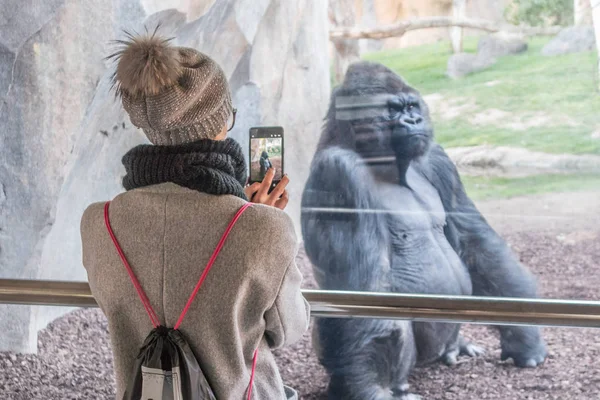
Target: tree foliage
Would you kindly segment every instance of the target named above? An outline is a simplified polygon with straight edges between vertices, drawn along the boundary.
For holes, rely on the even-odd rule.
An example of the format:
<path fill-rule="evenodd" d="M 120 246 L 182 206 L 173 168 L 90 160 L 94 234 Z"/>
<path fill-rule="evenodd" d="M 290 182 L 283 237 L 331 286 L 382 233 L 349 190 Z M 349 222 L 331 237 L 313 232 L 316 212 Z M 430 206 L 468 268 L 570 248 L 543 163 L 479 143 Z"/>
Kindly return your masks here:
<path fill-rule="evenodd" d="M 516 25 L 525 24 L 533 26 L 565 25 L 572 25 L 574 17 L 574 0 L 513 0 L 505 10 L 505 16 L 508 21 Z"/>

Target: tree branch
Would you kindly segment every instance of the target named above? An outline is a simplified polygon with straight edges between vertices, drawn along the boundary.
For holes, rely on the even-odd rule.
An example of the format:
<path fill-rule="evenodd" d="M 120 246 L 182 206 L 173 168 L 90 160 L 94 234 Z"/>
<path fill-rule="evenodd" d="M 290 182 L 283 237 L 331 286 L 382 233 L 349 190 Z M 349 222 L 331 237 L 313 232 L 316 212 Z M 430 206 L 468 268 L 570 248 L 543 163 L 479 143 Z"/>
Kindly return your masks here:
<path fill-rule="evenodd" d="M 551 36 L 557 34 L 563 27 L 559 26 L 543 27 L 517 26 L 505 24 L 500 25 L 488 20 L 446 17 L 428 17 L 401 21 L 374 29 L 357 27 L 343 28 L 335 28 L 330 30 L 330 39 L 383 39 L 393 37 L 400 37 L 409 31 L 414 30 L 455 26 L 482 30 L 490 32 L 496 32 L 503 31 L 523 34 L 527 36 Z"/>

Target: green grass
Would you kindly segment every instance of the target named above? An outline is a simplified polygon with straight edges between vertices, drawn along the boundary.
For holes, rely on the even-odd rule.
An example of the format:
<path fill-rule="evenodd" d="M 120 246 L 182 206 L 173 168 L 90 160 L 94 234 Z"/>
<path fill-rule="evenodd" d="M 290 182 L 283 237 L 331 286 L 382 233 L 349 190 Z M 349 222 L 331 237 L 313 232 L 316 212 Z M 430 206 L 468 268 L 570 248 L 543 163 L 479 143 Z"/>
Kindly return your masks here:
<path fill-rule="evenodd" d="M 409 48 L 366 54 L 365 59 L 383 63 L 398 73 L 423 94 L 439 93 L 446 98 L 467 97 L 474 101 L 476 108 L 453 120 L 434 119 L 437 139 L 445 147 L 486 144 L 516 146 L 549 153 L 600 154 L 600 140 L 592 138 L 591 133 L 600 127 L 600 95 L 597 91 L 597 65 L 596 52 L 589 52 L 550 57 L 541 56 L 540 51 L 549 38 L 535 38 L 530 40 L 528 51 L 522 54 L 503 57 L 492 67 L 458 80 L 452 80 L 445 75 L 447 62 L 451 54 L 449 43 L 445 42 Z M 474 126 L 467 120 L 472 114 L 493 108 L 521 115 L 540 113 L 556 117 L 562 122 L 520 131 L 492 124 L 485 127 Z M 464 51 L 475 52 L 477 44 L 476 38 L 467 38 Z M 570 126 L 564 122 L 565 118 L 579 122 L 578 126 Z M 486 86 L 485 82 L 502 81 L 494 86 Z"/>
<path fill-rule="evenodd" d="M 552 192 L 573 192 L 587 190 L 600 190 L 600 177 L 597 175 L 539 175 L 530 177 L 518 178 L 481 177 L 463 176 L 461 178 L 466 190 L 470 197 L 474 200 L 486 200 L 496 198 L 510 198 L 518 196 L 531 195 Z"/>

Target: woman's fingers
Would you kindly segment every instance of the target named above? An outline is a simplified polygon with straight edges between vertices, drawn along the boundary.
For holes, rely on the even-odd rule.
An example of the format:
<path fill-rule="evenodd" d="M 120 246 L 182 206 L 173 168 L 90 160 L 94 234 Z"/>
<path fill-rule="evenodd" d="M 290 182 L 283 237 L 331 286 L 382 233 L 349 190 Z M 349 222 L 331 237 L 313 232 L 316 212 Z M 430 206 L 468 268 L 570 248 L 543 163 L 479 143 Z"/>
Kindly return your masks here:
<path fill-rule="evenodd" d="M 287 206 L 289 200 L 289 196 L 286 188 L 289 182 L 289 177 L 285 174 L 275 187 L 271 193 L 268 192 L 271 187 L 275 173 L 275 168 L 270 168 L 265 175 L 264 179 L 261 183 L 256 182 L 244 189 L 246 196 L 253 202 L 259 204 L 263 204 L 276 207 L 282 210 Z"/>
<path fill-rule="evenodd" d="M 270 168 L 265 175 L 264 179 L 263 180 L 260 185 L 262 185 L 261 186 L 256 194 L 257 197 L 262 204 L 267 197 L 269 188 L 271 187 L 272 182 L 275 172 L 274 168 Z"/>
<path fill-rule="evenodd" d="M 282 210 L 284 210 L 287 205 L 289 200 L 289 196 L 287 190 L 284 190 L 284 191 L 281 197 L 276 201 L 274 206 Z"/>
<path fill-rule="evenodd" d="M 274 205 L 277 200 L 282 196 L 285 191 L 286 187 L 289 182 L 289 178 L 285 175 L 284 175 L 280 182 L 277 185 L 269 195 L 269 201 Z"/>
<path fill-rule="evenodd" d="M 261 183 L 257 182 L 256 182 L 252 184 L 251 185 L 244 188 L 244 192 L 246 196 L 249 200 L 253 200 L 252 199 L 261 186 Z"/>

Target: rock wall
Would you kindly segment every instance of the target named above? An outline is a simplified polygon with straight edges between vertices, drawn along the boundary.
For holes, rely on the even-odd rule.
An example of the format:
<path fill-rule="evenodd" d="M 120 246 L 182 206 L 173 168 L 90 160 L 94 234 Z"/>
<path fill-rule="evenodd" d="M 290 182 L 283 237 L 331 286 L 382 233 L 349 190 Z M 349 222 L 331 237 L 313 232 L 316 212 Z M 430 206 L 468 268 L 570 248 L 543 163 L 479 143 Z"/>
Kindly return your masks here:
<path fill-rule="evenodd" d="M 351 39 L 336 39 L 331 41 L 330 45 L 335 49 L 332 53 L 333 75 L 334 82 L 342 82 L 348 68 L 351 64 L 360 60 L 360 54 L 359 41 Z M 329 18 L 331 27 L 347 27 L 356 25 L 356 16 L 354 4 L 356 0 L 333 0 L 329 2 Z"/>
<path fill-rule="evenodd" d="M 194 47 L 210 55 L 221 64 L 229 77 L 235 106 L 238 110 L 236 126 L 230 134 L 248 148 L 248 127 L 255 125 L 282 125 L 286 131 L 286 169 L 293 182 L 290 188 L 291 202 L 288 210 L 299 227 L 299 200 L 330 94 L 327 29 L 327 2 L 308 0 L 206 0 L 202 1 L 182 0 L 49 0 L 41 3 L 30 0 L 4 0 L 0 5 L 0 131 L 0 152 L 3 161 L 0 165 L 0 278 L 86 280 L 86 275 L 81 263 L 79 220 L 84 209 L 90 202 L 107 200 L 122 190 L 120 181 L 124 171 L 120 163 L 121 156 L 134 145 L 145 142 L 144 136 L 134 128 L 109 89 L 110 66 L 103 60 L 110 52 L 109 40 L 119 37 L 123 28 L 140 30 L 144 24 L 153 28 L 160 20 L 163 32 L 175 35 L 177 44 Z M 36 352 L 37 330 L 68 309 L 62 308 L 0 305 L 0 350 Z"/>

